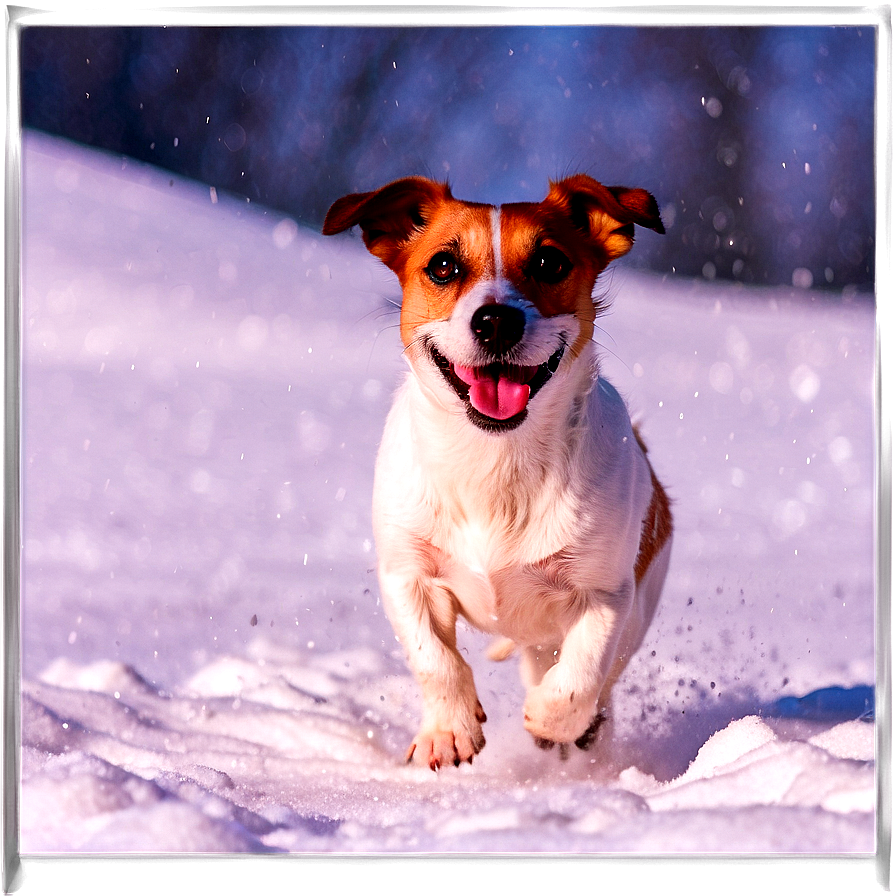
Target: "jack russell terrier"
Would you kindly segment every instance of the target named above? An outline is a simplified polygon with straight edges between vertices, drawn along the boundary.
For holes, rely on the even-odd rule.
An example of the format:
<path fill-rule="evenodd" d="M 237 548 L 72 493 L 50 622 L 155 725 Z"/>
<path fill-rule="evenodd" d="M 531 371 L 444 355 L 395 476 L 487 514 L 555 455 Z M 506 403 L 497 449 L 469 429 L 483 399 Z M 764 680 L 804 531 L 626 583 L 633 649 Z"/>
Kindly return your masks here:
<path fill-rule="evenodd" d="M 479 629 L 500 636 L 489 657 L 502 660 L 518 647 L 525 689 L 524 724 L 540 747 L 589 747 L 608 709 L 610 689 L 641 642 L 654 613 L 668 567 L 672 541 L 670 502 L 654 473 L 621 396 L 599 373 L 593 329 L 601 304 L 592 296 L 598 274 L 633 246 L 635 224 L 664 233 L 655 198 L 642 189 L 607 187 L 582 173 L 553 184 L 543 202 L 488 205 L 455 200 L 447 185 L 418 177 L 404 178 L 372 192 L 348 195 L 331 205 L 322 232 L 330 236 L 360 224 L 366 247 L 398 276 L 403 292 L 399 329 L 410 370 L 389 413 L 376 465 L 373 516 L 383 605 L 423 693 L 423 720 L 406 756 L 433 768 L 469 761 L 484 747 L 484 715 L 471 672 L 456 646 L 458 615 Z"/>

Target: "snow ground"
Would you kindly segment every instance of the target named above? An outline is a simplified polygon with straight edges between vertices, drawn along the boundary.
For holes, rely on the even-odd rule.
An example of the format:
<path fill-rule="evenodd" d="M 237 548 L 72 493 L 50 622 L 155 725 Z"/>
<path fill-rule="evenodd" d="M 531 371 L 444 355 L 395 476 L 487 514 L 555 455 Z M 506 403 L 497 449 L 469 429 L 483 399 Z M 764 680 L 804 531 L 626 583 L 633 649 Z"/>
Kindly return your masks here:
<path fill-rule="evenodd" d="M 369 506 L 373 460 L 391 392 L 402 369 L 396 326 L 397 286 L 354 237 L 323 238 L 281 217 L 157 170 L 29 133 L 24 142 L 22 854 L 226 853 L 870 854 L 875 850 L 873 305 L 868 299 L 667 279 L 619 268 L 601 285 L 614 298 L 599 335 L 607 372 L 640 418 L 655 467 L 675 499 L 676 546 L 663 601 L 646 641 L 617 687 L 616 741 L 565 761 L 536 749 L 522 727 L 517 669 L 485 661 L 481 636 L 462 632 L 488 717 L 487 746 L 472 766 L 434 773 L 401 762 L 419 713 L 417 690 L 378 602 Z"/>

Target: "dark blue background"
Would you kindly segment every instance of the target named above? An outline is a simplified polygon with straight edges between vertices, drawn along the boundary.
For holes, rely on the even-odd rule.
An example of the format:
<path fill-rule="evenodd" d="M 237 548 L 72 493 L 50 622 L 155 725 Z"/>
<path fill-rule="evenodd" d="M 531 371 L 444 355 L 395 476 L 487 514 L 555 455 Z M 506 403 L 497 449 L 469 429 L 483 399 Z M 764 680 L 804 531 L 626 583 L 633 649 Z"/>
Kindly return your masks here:
<path fill-rule="evenodd" d="M 21 32 L 22 124 L 141 159 L 287 213 L 316 228 L 333 199 L 415 172 L 448 179 L 458 197 L 493 202 L 543 198 L 549 179 L 584 170 L 606 183 L 645 187 L 656 195 L 668 227 L 667 237 L 642 232 L 631 262 L 660 271 L 773 285 L 799 283 L 851 292 L 874 285 L 874 29 L 818 27 L 519 27 L 505 28 L 281 27 L 147 28 L 31 26 Z"/>

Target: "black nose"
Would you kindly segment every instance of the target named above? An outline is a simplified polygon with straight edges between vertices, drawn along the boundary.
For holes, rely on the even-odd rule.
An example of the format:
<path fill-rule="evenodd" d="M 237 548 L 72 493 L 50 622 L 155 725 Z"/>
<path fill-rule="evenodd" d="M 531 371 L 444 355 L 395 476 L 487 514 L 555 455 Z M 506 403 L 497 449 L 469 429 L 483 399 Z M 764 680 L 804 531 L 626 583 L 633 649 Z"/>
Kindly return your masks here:
<path fill-rule="evenodd" d="M 502 355 L 519 342 L 523 335 L 525 324 L 525 316 L 523 311 L 513 306 L 498 304 L 486 304 L 477 309 L 472 316 L 471 329 L 481 346 L 497 356 Z"/>

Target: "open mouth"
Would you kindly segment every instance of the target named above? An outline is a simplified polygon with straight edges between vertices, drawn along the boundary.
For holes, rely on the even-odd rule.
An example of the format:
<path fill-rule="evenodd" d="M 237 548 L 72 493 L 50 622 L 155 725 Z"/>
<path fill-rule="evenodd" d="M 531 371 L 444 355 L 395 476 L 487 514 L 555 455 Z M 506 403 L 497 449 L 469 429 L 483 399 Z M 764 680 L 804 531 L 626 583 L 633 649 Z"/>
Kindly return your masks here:
<path fill-rule="evenodd" d="M 465 404 L 469 420 L 481 428 L 490 431 L 504 431 L 516 428 L 526 419 L 529 403 L 536 393 L 546 384 L 558 367 L 565 351 L 565 345 L 561 347 L 542 364 L 533 366 L 517 365 L 505 362 L 494 362 L 484 366 L 468 367 L 452 363 L 430 343 L 428 347 L 431 358 L 458 396 Z"/>

